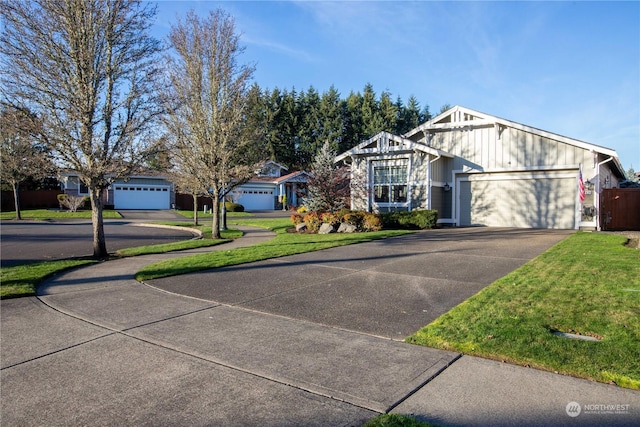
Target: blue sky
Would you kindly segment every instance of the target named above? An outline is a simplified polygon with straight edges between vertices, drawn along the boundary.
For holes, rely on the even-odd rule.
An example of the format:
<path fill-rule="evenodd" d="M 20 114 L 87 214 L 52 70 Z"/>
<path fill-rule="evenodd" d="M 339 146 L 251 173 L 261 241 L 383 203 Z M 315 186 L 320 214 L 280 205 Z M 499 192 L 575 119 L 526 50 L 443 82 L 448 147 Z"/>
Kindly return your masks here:
<path fill-rule="evenodd" d="M 245 51 L 240 60 L 257 65 L 254 80 L 263 88 L 306 90 L 311 85 L 322 94 L 333 84 L 344 98 L 352 91 L 361 91 L 370 82 L 378 94 L 385 90 L 405 101 L 413 94 L 423 105 L 428 104 L 432 113 L 437 113 L 444 104 L 459 105 L 531 126 L 616 150 L 625 169 L 631 167 L 640 172 L 640 2 L 578 2 L 553 1 L 549 2 L 367 1 L 175 1 L 159 1 L 154 36 L 164 39 L 176 16 L 184 16 L 190 8 L 203 15 L 219 7 L 234 17 Z"/>

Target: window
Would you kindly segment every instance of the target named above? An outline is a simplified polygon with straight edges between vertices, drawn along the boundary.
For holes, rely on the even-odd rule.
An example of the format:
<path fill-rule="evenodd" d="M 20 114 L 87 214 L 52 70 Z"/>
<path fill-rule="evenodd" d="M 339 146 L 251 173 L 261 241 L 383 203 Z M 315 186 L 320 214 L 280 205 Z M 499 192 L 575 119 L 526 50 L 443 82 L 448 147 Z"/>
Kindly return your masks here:
<path fill-rule="evenodd" d="M 407 166 L 386 165 L 384 166 L 374 166 L 374 201 L 378 203 L 407 203 Z"/>

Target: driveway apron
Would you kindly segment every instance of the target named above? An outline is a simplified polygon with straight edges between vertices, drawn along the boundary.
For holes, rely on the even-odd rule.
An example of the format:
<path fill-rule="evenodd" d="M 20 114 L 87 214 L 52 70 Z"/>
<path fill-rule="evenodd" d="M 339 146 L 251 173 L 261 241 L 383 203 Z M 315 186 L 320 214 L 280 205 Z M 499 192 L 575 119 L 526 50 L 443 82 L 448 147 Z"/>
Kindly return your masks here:
<path fill-rule="evenodd" d="M 378 414 L 392 410 L 449 417 L 444 400 L 424 398 L 438 392 L 430 386 L 451 371 L 445 390 L 453 402 L 459 392 L 446 387 L 460 380 L 450 368 L 483 376 L 473 361 L 464 364 L 460 354 L 405 344 L 400 339 L 566 236 L 568 232 L 463 229 L 422 232 L 409 236 L 149 282 L 151 286 L 133 281 L 133 274 L 144 264 L 179 255 L 167 254 L 117 260 L 71 271 L 49 279 L 39 290 L 38 298 L 2 301 L 2 423 L 8 425 L 318 425 L 358 425 Z M 246 228 L 246 237 L 213 250 L 227 249 L 272 238 L 272 233 Z"/>

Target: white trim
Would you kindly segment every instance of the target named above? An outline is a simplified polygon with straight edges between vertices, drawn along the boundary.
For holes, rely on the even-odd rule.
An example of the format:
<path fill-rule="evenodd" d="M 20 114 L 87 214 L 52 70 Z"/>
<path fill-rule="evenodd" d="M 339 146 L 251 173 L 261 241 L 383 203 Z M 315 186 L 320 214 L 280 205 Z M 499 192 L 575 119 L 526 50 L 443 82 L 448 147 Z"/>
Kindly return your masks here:
<path fill-rule="evenodd" d="M 469 126 L 484 126 L 490 124 L 497 124 L 509 127 L 550 139 L 558 141 L 584 149 L 595 152 L 611 156 L 617 160 L 618 156 L 615 150 L 571 138 L 501 118 L 457 105 L 446 111 L 401 136 L 405 138 L 410 138 L 419 132 L 425 133 L 429 130 L 447 129 L 464 127 Z M 478 117 L 480 119 L 465 121 L 458 121 L 463 114 L 467 114 Z M 449 123 L 436 123 L 448 116 L 452 116 L 456 120 Z M 617 166 L 621 166 L 618 161 Z"/>

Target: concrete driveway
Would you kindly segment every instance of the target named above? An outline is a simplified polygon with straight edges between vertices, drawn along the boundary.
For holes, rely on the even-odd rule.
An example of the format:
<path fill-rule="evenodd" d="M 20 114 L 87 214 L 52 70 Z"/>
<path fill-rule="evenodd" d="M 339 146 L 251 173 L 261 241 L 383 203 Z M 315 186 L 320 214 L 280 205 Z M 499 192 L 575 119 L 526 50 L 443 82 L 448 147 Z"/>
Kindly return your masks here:
<path fill-rule="evenodd" d="M 399 340 L 403 339 L 497 279 L 520 266 L 568 235 L 571 231 L 485 228 L 459 228 L 423 231 L 412 235 L 366 243 L 193 274 L 150 281 L 151 285 L 161 289 L 206 300 Z"/>
<path fill-rule="evenodd" d="M 0 230 L 0 255 L 2 267 L 25 262 L 89 256 L 93 253 L 93 238 L 91 221 L 85 220 L 67 221 L 3 221 Z M 180 220 L 185 221 L 189 220 L 171 211 L 123 211 L 124 218 L 120 220 L 105 220 L 104 227 L 108 252 L 114 252 L 119 249 L 130 247 L 173 242 L 191 238 L 195 235 L 186 230 L 136 226 L 144 222 Z"/>
<path fill-rule="evenodd" d="M 411 414 L 438 425 L 556 426 L 561 425 L 636 425 L 640 415 L 640 392 L 409 344 L 398 341 L 437 315 L 568 235 L 565 231 L 458 229 L 427 231 L 403 237 L 208 272 L 153 281 L 153 287 L 132 280 L 132 275 L 144 264 L 180 255 L 164 254 L 111 261 L 67 272 L 52 278 L 39 288 L 38 297 L 1 301 L 1 415 L 3 425 L 99 425 L 356 426 L 377 415 L 388 411 Z M 576 419 L 567 415 L 570 402 L 585 404 L 617 404 L 626 409 L 624 415 L 590 414 Z M 191 251 L 223 250 L 271 238 L 265 230 L 248 230 L 246 237 L 219 247 Z"/>

